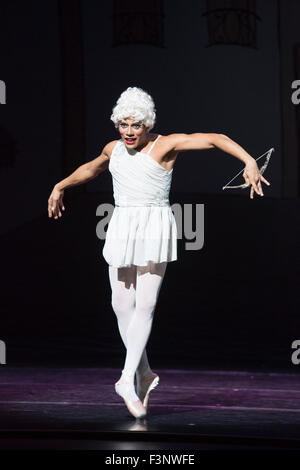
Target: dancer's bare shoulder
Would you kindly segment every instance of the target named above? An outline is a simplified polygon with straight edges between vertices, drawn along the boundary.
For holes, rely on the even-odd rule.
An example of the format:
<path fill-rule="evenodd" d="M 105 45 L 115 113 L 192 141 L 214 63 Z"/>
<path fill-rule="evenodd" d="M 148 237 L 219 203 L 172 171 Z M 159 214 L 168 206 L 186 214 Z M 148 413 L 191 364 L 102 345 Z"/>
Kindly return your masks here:
<path fill-rule="evenodd" d="M 109 159 L 110 159 L 112 152 L 114 148 L 118 141 L 119 140 L 113 140 L 106 144 L 102 151 L 103 154 Z"/>
<path fill-rule="evenodd" d="M 172 170 L 178 155 L 179 151 L 174 148 L 174 143 L 172 138 L 169 138 L 172 136 L 166 135 L 158 134 L 154 134 L 152 140 L 156 139 L 160 135 L 160 137 L 156 144 L 151 153 L 151 157 L 155 160 L 169 172 Z"/>
<path fill-rule="evenodd" d="M 108 168 L 112 152 L 114 148 L 118 141 L 119 140 L 113 140 L 106 144 L 102 150 L 100 155 L 94 159 L 89 162 L 90 169 L 91 167 L 95 173 L 96 176 L 100 173 L 104 171 Z"/>

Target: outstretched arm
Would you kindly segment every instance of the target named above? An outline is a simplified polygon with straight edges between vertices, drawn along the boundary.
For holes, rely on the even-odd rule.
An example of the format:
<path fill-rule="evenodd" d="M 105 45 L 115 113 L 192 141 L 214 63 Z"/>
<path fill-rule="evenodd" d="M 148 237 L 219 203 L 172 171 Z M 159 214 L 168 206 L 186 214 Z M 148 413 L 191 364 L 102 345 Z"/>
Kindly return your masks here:
<path fill-rule="evenodd" d="M 250 198 L 253 198 L 254 191 L 258 194 L 263 195 L 261 184 L 261 181 L 269 185 L 270 183 L 260 174 L 259 169 L 254 158 L 249 155 L 242 147 L 224 134 L 210 133 L 194 133 L 192 134 L 172 134 L 167 137 L 171 148 L 176 151 L 199 150 L 215 148 L 218 148 L 227 153 L 237 158 L 245 163 L 245 167 L 243 175 L 246 183 L 251 184 Z"/>
<path fill-rule="evenodd" d="M 111 151 L 116 141 L 113 141 L 106 145 L 99 156 L 92 160 L 80 166 L 70 175 L 56 184 L 53 189 L 48 200 L 48 217 L 50 218 L 53 216 L 55 220 L 62 216 L 62 213 L 65 209 L 63 201 L 64 191 L 65 189 L 85 183 L 93 179 L 108 168 Z"/>

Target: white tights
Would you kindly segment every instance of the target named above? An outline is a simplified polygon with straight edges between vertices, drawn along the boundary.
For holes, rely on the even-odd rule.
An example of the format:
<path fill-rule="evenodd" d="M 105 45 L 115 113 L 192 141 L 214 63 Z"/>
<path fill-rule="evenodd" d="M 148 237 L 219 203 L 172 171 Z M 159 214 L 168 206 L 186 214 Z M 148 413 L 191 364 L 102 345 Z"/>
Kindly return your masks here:
<path fill-rule="evenodd" d="M 134 374 L 137 373 L 137 380 L 152 373 L 149 364 L 146 351 L 146 345 L 151 331 L 154 313 L 160 289 L 167 266 L 167 262 L 157 263 L 150 261 L 147 266 L 140 266 L 132 265 L 129 267 L 117 268 L 109 265 L 109 276 L 112 293 L 111 301 L 112 307 L 116 315 L 119 329 L 122 340 L 126 348 L 126 358 L 121 378 L 131 385 L 131 391 L 127 393 L 127 398 L 136 401 L 138 398 L 134 391 Z"/>

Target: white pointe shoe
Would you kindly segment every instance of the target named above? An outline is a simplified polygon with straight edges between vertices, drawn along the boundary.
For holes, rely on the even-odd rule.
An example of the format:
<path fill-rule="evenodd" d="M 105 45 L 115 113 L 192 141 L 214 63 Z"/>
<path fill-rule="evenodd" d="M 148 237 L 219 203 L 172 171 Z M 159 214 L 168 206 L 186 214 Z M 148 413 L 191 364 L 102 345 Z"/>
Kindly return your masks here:
<path fill-rule="evenodd" d="M 156 373 L 154 373 L 148 377 L 144 377 L 141 381 L 137 381 L 137 394 L 146 410 L 147 410 L 150 392 L 154 389 L 156 388 L 159 383 L 160 378 L 159 377 Z"/>
<path fill-rule="evenodd" d="M 124 397 L 121 393 L 119 385 L 123 385 L 127 383 L 122 381 L 122 382 L 118 381 L 120 382 L 115 383 L 115 390 L 118 395 L 123 398 L 129 412 L 136 418 L 140 418 L 145 417 L 147 413 L 146 409 L 140 400 L 131 400 Z M 130 384 L 127 385 L 130 386 Z"/>

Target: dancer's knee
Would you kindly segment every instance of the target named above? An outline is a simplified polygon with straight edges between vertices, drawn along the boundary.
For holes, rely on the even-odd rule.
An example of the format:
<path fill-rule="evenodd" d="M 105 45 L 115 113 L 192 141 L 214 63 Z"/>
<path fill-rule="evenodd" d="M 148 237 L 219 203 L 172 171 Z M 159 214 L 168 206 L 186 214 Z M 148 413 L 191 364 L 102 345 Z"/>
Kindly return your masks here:
<path fill-rule="evenodd" d="M 126 296 L 122 295 L 122 293 L 113 293 L 111 299 L 111 304 L 114 311 L 117 316 L 129 314 L 127 313 L 131 311 L 134 309 L 134 303 L 133 299 L 129 298 Z"/>
<path fill-rule="evenodd" d="M 139 315 L 143 315 L 141 316 L 151 318 L 153 317 L 157 301 L 157 299 L 155 298 L 146 298 L 146 297 L 137 302 L 136 308 L 139 313 Z"/>

